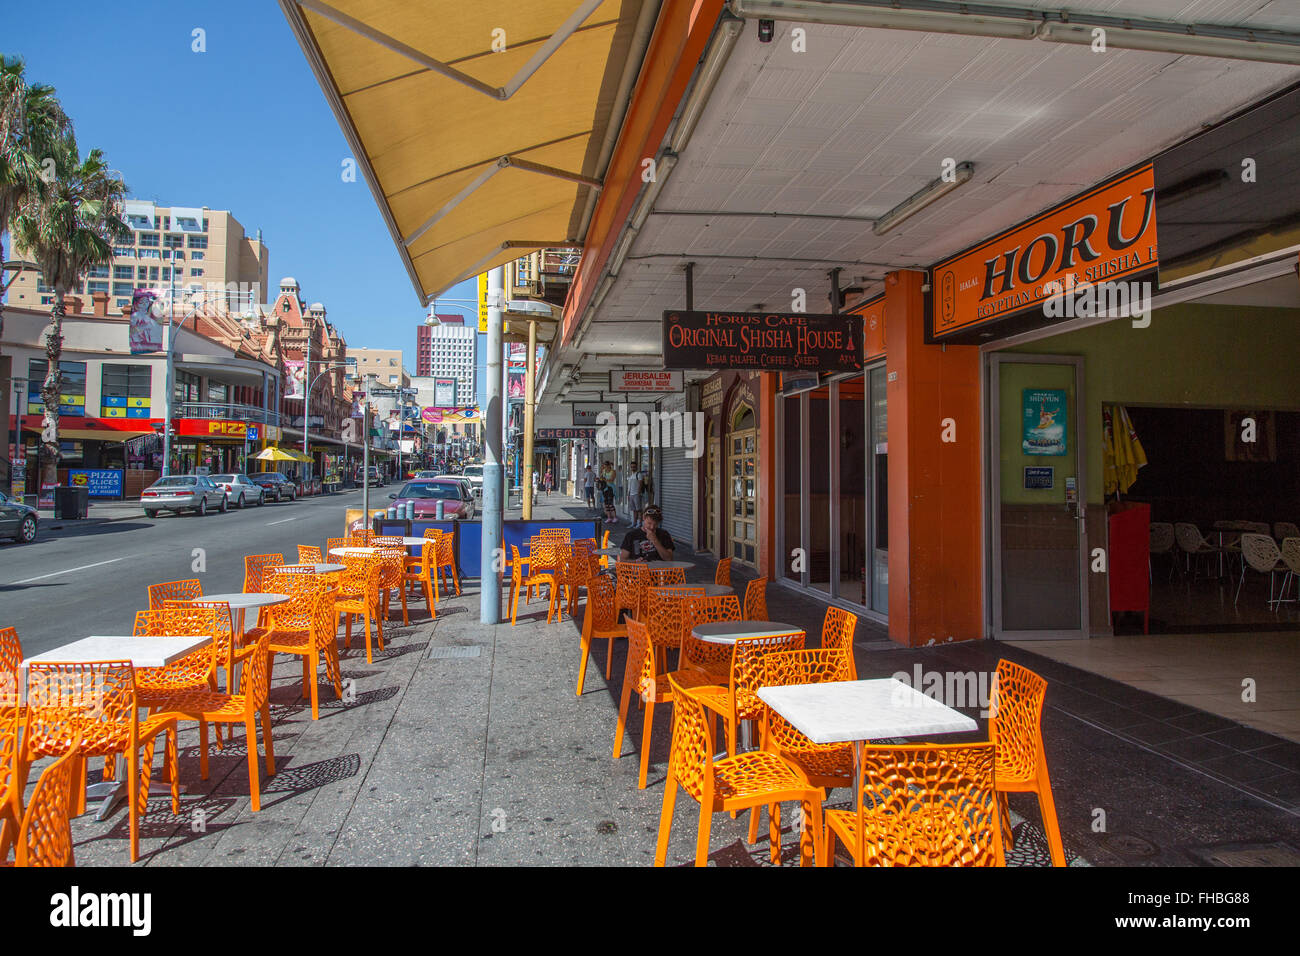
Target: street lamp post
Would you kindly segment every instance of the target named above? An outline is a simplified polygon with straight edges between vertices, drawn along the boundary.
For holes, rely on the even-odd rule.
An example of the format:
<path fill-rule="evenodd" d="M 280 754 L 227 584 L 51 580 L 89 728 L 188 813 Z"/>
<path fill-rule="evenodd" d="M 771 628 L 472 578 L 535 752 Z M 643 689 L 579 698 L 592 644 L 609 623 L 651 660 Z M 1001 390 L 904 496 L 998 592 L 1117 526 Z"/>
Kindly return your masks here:
<path fill-rule="evenodd" d="M 175 384 L 174 351 L 176 335 L 192 315 L 197 315 L 200 307 L 196 304 L 176 323 L 175 314 L 176 259 L 185 259 L 181 250 L 173 249 L 170 269 L 169 286 L 166 363 L 165 412 L 163 435 L 163 460 L 161 474 L 165 477 L 170 475 L 171 429 Z"/>

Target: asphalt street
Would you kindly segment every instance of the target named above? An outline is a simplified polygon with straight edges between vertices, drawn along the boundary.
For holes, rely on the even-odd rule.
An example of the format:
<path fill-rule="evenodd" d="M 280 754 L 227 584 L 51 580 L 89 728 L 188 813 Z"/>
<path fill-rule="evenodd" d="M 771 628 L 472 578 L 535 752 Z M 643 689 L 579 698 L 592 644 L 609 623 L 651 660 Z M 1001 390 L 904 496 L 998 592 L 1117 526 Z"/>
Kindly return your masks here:
<path fill-rule="evenodd" d="M 244 555 L 279 551 L 293 562 L 298 544 L 325 545 L 325 538 L 343 535 L 345 508 L 361 506 L 361 490 L 219 513 L 146 516 L 76 528 L 76 522 L 63 522 L 64 531 L 41 530 L 32 545 L 0 542 L 0 627 L 15 625 L 27 656 L 91 635 L 131 634 L 136 611 L 148 608 L 148 584 L 198 577 L 206 594 L 243 590 Z M 387 504 L 387 488 L 371 490 L 372 505 Z"/>

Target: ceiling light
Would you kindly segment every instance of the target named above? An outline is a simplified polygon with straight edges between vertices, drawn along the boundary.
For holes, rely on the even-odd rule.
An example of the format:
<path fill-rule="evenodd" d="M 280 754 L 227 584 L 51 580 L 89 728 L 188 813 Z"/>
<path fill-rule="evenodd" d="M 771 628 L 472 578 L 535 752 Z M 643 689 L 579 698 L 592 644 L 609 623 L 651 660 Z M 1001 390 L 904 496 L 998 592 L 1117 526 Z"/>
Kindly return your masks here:
<path fill-rule="evenodd" d="M 1109 26 L 1104 29 L 1104 40 L 1107 47 L 1177 54 L 1300 65 L 1300 45 L 1255 39 L 1250 31 L 1243 31 L 1244 36 L 1218 36 L 1193 33 Z M 1049 22 L 1042 26 L 1039 35 L 1043 40 L 1091 46 L 1097 41 L 1094 32 L 1098 27 L 1085 24 Z"/>
<path fill-rule="evenodd" d="M 873 225 L 873 234 L 878 235 L 885 234 L 945 195 L 971 179 L 973 174 L 974 164 L 970 162 L 962 162 L 955 167 L 953 179 L 949 180 L 941 177 L 934 180 L 880 217 Z"/>
<path fill-rule="evenodd" d="M 732 10 L 742 17 L 761 20 L 765 18 L 833 25 L 914 30 L 926 32 L 1027 39 L 1034 36 L 1040 22 L 1036 16 L 1020 18 L 927 10 L 903 10 L 893 6 L 872 6 L 824 0 L 732 0 Z"/>

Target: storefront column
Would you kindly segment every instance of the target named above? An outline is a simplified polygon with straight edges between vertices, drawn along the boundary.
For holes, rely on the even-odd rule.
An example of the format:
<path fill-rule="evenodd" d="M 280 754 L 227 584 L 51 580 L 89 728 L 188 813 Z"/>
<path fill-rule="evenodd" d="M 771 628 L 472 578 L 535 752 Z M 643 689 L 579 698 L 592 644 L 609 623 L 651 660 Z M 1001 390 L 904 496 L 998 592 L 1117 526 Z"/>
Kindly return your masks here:
<path fill-rule="evenodd" d="M 784 556 L 775 554 L 776 542 L 776 496 L 775 471 L 779 459 L 777 453 L 777 430 L 774 426 L 776 419 L 776 396 L 779 380 L 778 373 L 763 373 L 758 376 L 759 398 L 758 420 L 765 426 L 758 429 L 758 484 L 757 488 L 758 506 L 758 574 L 771 580 L 780 580 Z"/>
<path fill-rule="evenodd" d="M 902 271 L 887 275 L 885 299 L 887 364 L 889 523 L 889 631 L 891 639 L 907 647 L 983 637 L 980 450 L 981 434 L 978 346 L 926 345 L 924 341 L 924 272 Z"/>

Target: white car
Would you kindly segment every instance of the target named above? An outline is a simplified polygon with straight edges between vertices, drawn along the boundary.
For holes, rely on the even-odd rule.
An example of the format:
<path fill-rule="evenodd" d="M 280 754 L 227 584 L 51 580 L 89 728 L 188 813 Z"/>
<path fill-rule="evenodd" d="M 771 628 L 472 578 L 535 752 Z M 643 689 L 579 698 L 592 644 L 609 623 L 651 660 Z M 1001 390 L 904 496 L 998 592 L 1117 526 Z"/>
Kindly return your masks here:
<path fill-rule="evenodd" d="M 265 492 L 262 486 L 254 482 L 246 474 L 220 474 L 210 476 L 210 480 L 225 492 L 229 501 L 236 507 L 242 509 L 249 504 L 255 504 L 260 507 L 264 504 Z"/>
<path fill-rule="evenodd" d="M 482 498 L 483 480 L 483 465 L 479 464 L 471 464 L 464 467 L 462 477 L 468 481 L 473 489 L 476 498 Z"/>
<path fill-rule="evenodd" d="M 166 510 L 178 513 L 183 510 L 192 510 L 200 516 L 206 515 L 210 506 L 223 513 L 228 510 L 228 499 L 224 491 L 218 487 L 206 476 L 182 475 L 162 477 L 141 492 L 141 505 L 146 515 L 151 518 L 156 517 L 159 511 Z"/>

